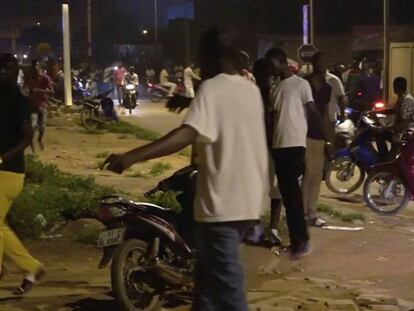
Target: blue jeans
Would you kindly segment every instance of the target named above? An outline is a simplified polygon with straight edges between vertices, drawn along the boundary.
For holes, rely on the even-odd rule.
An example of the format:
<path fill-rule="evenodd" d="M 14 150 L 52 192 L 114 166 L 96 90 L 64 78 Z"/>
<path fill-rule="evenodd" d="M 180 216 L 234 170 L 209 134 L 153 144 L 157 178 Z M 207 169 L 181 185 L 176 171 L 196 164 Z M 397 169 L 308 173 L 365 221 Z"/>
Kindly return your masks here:
<path fill-rule="evenodd" d="M 247 311 L 248 309 L 244 288 L 244 280 L 243 269 L 239 261 L 239 246 L 243 239 L 245 234 L 253 223 L 252 221 L 239 221 L 235 222 L 207 223 L 197 223 L 197 260 L 195 284 L 195 301 L 191 311 Z"/>

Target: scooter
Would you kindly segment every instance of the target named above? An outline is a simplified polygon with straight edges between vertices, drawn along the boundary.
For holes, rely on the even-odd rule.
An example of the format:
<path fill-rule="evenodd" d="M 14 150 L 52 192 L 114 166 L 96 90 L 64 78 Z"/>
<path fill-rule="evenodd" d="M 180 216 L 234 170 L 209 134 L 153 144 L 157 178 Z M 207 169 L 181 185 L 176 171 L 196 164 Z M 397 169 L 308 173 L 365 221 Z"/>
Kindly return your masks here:
<path fill-rule="evenodd" d="M 137 104 L 137 101 L 138 97 L 137 88 L 134 84 L 130 83 L 125 85 L 123 95 L 124 93 L 123 100 L 123 107 L 129 110 L 129 113 L 132 114 L 132 110 L 136 108 Z"/>
<path fill-rule="evenodd" d="M 414 134 L 409 130 L 403 133 L 401 141 L 405 145 L 401 148 L 401 152 L 397 155 L 393 161 L 380 164 L 373 167 L 365 182 L 363 191 L 364 199 L 368 206 L 370 208 L 377 213 L 384 215 L 392 215 L 397 213 L 407 206 L 408 202 L 413 199 L 414 189 Z"/>
<path fill-rule="evenodd" d="M 147 83 L 148 89 L 147 87 L 147 92 L 149 95 L 150 100 L 153 102 L 159 102 L 162 100 L 167 100 L 172 97 L 169 96 L 170 91 L 166 88 L 159 84 L 149 83 Z M 180 84 L 177 84 L 177 88 L 175 91 L 174 95 L 178 95 L 185 96 L 185 93 L 186 94 L 184 85 L 182 83 L 178 83 Z"/>
<path fill-rule="evenodd" d="M 182 304 L 190 304 L 193 298 L 194 250 L 193 212 L 192 208 L 195 191 L 195 181 L 197 173 L 195 167 L 189 166 L 160 182 L 158 186 L 144 195 L 148 197 L 159 192 L 172 191 L 181 193 L 176 197 L 182 209 L 180 212 L 152 204 L 132 201 L 116 195 L 105 197 L 102 201 L 97 213 L 100 221 L 108 228 L 99 235 L 98 246 L 103 249 L 103 256 L 98 268 L 105 268 L 112 260 L 111 269 L 111 282 L 114 295 L 121 311 L 151 311 L 160 310 L 166 301 L 173 300 Z"/>
<path fill-rule="evenodd" d="M 361 186 L 364 181 L 365 177 L 371 166 L 377 164 L 381 159 L 379 152 L 375 149 L 374 142 L 375 136 L 373 130 L 374 127 L 381 128 L 389 126 L 392 121 L 388 116 L 392 114 L 392 110 L 385 110 L 381 111 L 370 111 L 361 114 L 357 126 L 356 133 L 348 147 L 342 149 L 336 152 L 334 159 L 329 165 L 326 172 L 325 181 L 328 189 L 337 194 L 349 194 L 355 191 Z"/>

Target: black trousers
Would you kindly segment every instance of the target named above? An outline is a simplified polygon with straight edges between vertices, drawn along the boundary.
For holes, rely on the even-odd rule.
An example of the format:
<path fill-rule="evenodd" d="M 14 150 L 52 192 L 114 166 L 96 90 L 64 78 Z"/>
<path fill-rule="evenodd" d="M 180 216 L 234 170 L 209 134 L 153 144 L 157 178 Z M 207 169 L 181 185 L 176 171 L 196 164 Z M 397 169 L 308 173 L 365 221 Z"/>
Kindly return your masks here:
<path fill-rule="evenodd" d="M 291 148 L 281 148 L 273 149 L 273 157 L 275 164 L 275 169 L 281 194 L 286 211 L 287 221 L 292 251 L 296 251 L 303 243 L 308 241 L 309 239 L 307 224 L 305 217 L 302 191 L 299 179 L 304 174 L 305 162 L 305 147 L 293 147 Z"/>

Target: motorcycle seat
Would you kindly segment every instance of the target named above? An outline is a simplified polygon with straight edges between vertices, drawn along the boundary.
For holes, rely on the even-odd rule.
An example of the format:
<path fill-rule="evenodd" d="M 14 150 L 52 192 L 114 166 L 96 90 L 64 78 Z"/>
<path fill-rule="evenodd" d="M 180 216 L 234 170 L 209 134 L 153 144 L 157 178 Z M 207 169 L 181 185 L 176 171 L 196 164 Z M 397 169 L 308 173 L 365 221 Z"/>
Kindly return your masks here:
<path fill-rule="evenodd" d="M 148 203 L 144 203 L 140 202 L 138 203 L 134 203 L 134 205 L 141 210 L 142 210 L 150 214 L 165 220 L 170 221 L 176 218 L 177 218 L 178 213 L 173 210 L 168 208 L 164 208 L 154 204 Z"/>

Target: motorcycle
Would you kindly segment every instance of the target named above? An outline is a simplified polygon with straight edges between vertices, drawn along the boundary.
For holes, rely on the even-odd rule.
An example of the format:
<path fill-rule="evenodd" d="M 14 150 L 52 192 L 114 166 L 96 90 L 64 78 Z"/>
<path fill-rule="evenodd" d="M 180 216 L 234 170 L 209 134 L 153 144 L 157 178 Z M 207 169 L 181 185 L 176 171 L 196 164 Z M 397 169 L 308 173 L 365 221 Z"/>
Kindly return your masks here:
<path fill-rule="evenodd" d="M 109 96 L 113 90 L 111 89 L 95 97 L 87 98 L 81 100 L 76 102 L 76 105 L 80 106 L 80 115 L 81 123 L 84 128 L 88 130 L 94 130 L 101 124 L 112 122 L 117 122 L 119 118 L 114 108 L 114 104 L 112 100 Z"/>
<path fill-rule="evenodd" d="M 380 164 L 373 167 L 365 182 L 363 192 L 364 199 L 370 209 L 382 215 L 392 215 L 397 213 L 401 210 L 406 207 L 409 201 L 413 199 L 414 187 L 414 133 L 408 130 L 403 135 L 401 140 L 403 145 L 399 154 L 395 157 L 393 161 Z"/>
<path fill-rule="evenodd" d="M 101 233 L 98 240 L 98 247 L 103 248 L 103 256 L 98 268 L 105 268 L 112 260 L 111 269 L 111 282 L 114 295 L 121 310 L 126 311 L 151 311 L 160 310 L 164 303 L 174 301 L 183 304 L 191 304 L 193 295 L 192 286 L 195 260 L 193 247 L 194 243 L 193 220 L 193 213 L 192 208 L 195 191 L 195 180 L 197 172 L 193 165 L 180 170 L 168 178 L 162 181 L 153 189 L 144 195 L 148 197 L 158 192 L 173 191 L 181 193 L 176 197 L 183 211 L 179 212 L 149 203 L 135 202 L 128 200 L 116 195 L 103 198 L 97 214 L 100 221 L 106 226 L 107 230 Z"/>
<path fill-rule="evenodd" d="M 130 83 L 126 85 L 125 84 L 123 95 L 124 93 L 123 100 L 123 104 L 124 108 L 128 109 L 130 114 L 132 114 L 132 110 L 136 108 L 137 104 L 138 95 L 136 86 L 134 84 Z"/>
<path fill-rule="evenodd" d="M 169 93 L 170 93 L 169 89 L 166 88 L 159 84 L 149 83 L 147 83 L 148 89 L 147 87 L 147 92 L 149 95 L 151 101 L 154 102 L 159 102 L 162 100 L 167 100 L 170 98 Z M 174 95 L 178 95 L 185 96 L 185 93 L 186 94 L 184 85 L 182 83 L 178 83 L 180 84 L 177 84 L 177 88 L 175 91 Z"/>
<path fill-rule="evenodd" d="M 391 110 L 375 111 L 366 112 L 361 114 L 357 126 L 356 133 L 348 147 L 342 149 L 336 152 L 334 159 L 329 165 L 326 172 L 325 182 L 329 190 L 338 194 L 349 194 L 355 191 L 361 186 L 365 179 L 366 174 L 372 165 L 379 163 L 380 159 L 380 155 L 373 144 L 375 136 L 372 130 L 375 126 L 379 128 L 389 126 L 392 121 L 388 117 L 392 112 Z"/>

